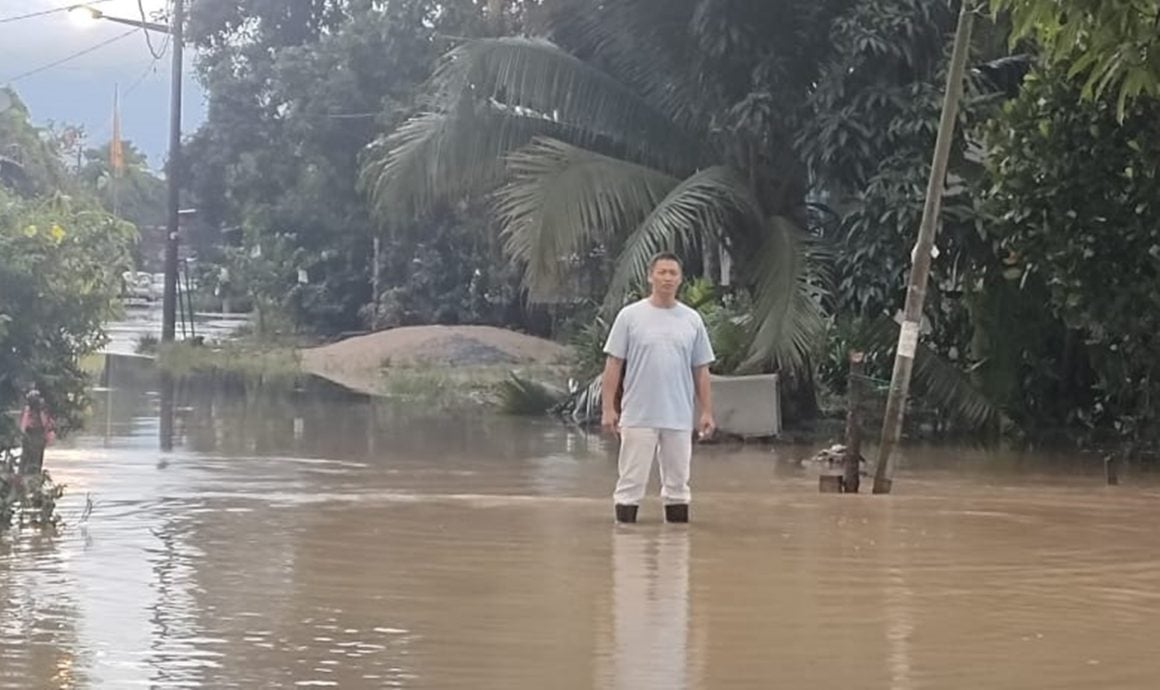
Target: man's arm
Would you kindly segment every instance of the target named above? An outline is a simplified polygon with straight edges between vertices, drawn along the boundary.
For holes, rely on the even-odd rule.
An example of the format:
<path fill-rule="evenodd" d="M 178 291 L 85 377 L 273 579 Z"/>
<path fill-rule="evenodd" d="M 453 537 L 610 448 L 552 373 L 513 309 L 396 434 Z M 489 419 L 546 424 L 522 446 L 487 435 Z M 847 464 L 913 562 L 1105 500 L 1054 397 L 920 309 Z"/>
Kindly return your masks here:
<path fill-rule="evenodd" d="M 712 435 L 716 428 L 713 411 L 709 365 L 694 367 L 694 379 L 696 400 L 700 411 L 700 417 L 698 421 L 697 430 L 702 438 L 706 438 Z"/>
<path fill-rule="evenodd" d="M 616 396 L 622 379 L 624 360 L 610 354 L 607 358 L 602 377 L 602 426 L 606 432 L 619 433 L 619 414 L 616 408 Z"/>

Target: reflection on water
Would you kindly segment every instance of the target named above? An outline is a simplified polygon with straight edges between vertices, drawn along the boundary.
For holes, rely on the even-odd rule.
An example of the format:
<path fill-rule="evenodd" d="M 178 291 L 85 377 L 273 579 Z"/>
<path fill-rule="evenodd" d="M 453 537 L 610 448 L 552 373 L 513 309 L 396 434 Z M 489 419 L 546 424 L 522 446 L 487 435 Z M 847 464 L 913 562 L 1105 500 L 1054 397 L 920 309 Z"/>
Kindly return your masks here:
<path fill-rule="evenodd" d="M 1031 459 L 979 451 L 909 450 L 893 497 L 818 495 L 813 478 L 758 447 L 700 449 L 694 472 L 694 524 L 663 525 L 658 503 L 647 502 L 638 526 L 613 526 L 608 499 L 616 464 L 606 443 L 554 424 L 482 416 L 448 421 L 324 389 L 275 393 L 210 382 L 177 381 L 170 396 L 149 376 L 115 379 L 99 393 L 89 434 L 50 451 L 48 463 L 70 490 L 62 509 L 74 527 L 53 538 L 25 534 L 0 538 L 0 688 L 548 688 L 808 687 L 813 688 L 1153 688 L 1156 669 L 1150 642 L 1160 633 L 1160 555 L 1153 536 L 1160 490 L 1143 476 L 1113 490 L 1100 486 L 1099 464 L 1074 459 L 1083 472 L 1058 476 Z M 75 524 L 88 495 L 97 505 L 88 523 Z M 780 449 L 779 457 L 803 457 L 809 449 Z M 172 407 L 172 425 L 159 412 Z"/>
<path fill-rule="evenodd" d="M 690 542 L 687 528 L 675 526 L 659 531 L 620 527 L 613 534 L 613 556 L 612 560 L 613 588 L 611 617 L 615 622 L 613 644 L 604 652 L 614 660 L 611 676 L 597 686 L 632 690 L 650 688 L 681 688 L 689 686 L 689 560 Z"/>

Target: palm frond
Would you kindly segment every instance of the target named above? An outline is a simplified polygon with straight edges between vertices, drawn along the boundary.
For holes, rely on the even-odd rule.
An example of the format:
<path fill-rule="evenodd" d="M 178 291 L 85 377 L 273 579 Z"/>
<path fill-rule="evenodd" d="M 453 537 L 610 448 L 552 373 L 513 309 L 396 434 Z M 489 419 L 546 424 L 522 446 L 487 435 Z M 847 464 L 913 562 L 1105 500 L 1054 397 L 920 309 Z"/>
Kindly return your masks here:
<path fill-rule="evenodd" d="M 504 179 L 503 157 L 530 143 L 535 136 L 548 136 L 612 156 L 683 175 L 694 169 L 699 156 L 698 143 L 629 88 L 543 39 L 504 38 L 468 41 L 445 55 L 431 80 L 425 103 L 426 109 L 368 147 L 360 182 L 380 217 L 388 220 L 409 218 L 429 210 L 436 202 L 492 189 Z"/>
<path fill-rule="evenodd" d="M 504 171 L 503 156 L 511 151 L 527 144 L 538 134 L 560 134 L 561 127 L 556 123 L 538 117 L 518 116 L 484 105 L 473 112 L 423 113 L 409 119 L 388 135 L 373 142 L 368 149 L 360 178 L 361 188 L 369 195 L 375 214 L 388 222 L 411 219 L 428 211 L 441 200 L 453 199 L 491 188 L 502 182 Z"/>
<path fill-rule="evenodd" d="M 695 173 L 672 189 L 626 240 L 617 261 L 605 302 L 605 309 L 611 311 L 619 307 L 632 282 L 646 275 L 649 261 L 653 255 L 662 250 L 670 250 L 684 255 L 705 240 L 716 241 L 731 228 L 757 222 L 761 215 L 760 209 L 745 180 L 729 167 L 716 166 Z"/>
<path fill-rule="evenodd" d="M 697 0 L 609 0 L 595 4 L 587 0 L 563 0 L 554 3 L 548 10 L 549 31 L 552 38 L 584 58 L 606 67 L 611 74 L 645 96 L 669 117 L 684 127 L 695 129 L 703 127 L 707 118 L 705 110 L 706 93 L 696 84 L 689 46 L 692 37 L 689 29 Z"/>
<path fill-rule="evenodd" d="M 680 181 L 657 170 L 607 156 L 550 138 L 537 138 L 532 144 L 509 155 L 507 161 L 510 181 L 496 193 L 496 205 L 509 255 L 524 264 L 525 284 L 532 300 L 553 296 L 559 287 L 568 261 L 593 241 L 620 234 L 638 225 Z"/>
<path fill-rule="evenodd" d="M 808 239 L 792 221 L 783 217 L 775 217 L 769 221 L 764 245 L 753 260 L 744 265 L 754 287 L 754 304 L 753 333 L 749 356 L 741 368 L 746 370 L 759 369 L 770 363 L 780 370 L 808 373 L 811 352 L 815 351 L 826 331 L 826 318 L 821 304 L 829 281 L 826 266 L 827 252 L 822 245 Z"/>
<path fill-rule="evenodd" d="M 994 403 L 971 382 L 967 374 L 926 345 L 920 343 L 916 353 L 913 374 L 922 397 L 948 413 L 955 422 L 973 431 L 996 430 L 1002 414 Z"/>
<path fill-rule="evenodd" d="M 927 345 L 920 342 L 916 351 L 913 374 L 917 394 L 928 402 L 945 411 L 954 422 L 972 431 L 995 429 L 1003 416 L 998 406 L 972 383 L 967 373 L 941 356 Z M 883 318 L 873 323 L 858 339 L 868 352 L 888 353 L 893 358 L 899 335 L 899 325 L 891 319 Z"/>
<path fill-rule="evenodd" d="M 570 130 L 569 142 L 588 148 L 593 148 L 681 175 L 688 174 L 697 164 L 700 143 L 633 89 L 544 39 L 508 37 L 469 41 L 450 51 L 441 61 L 432 80 L 432 103 L 438 111 L 447 111 L 460 106 L 464 100 L 489 102 L 516 115 L 534 115 L 560 124 Z"/>

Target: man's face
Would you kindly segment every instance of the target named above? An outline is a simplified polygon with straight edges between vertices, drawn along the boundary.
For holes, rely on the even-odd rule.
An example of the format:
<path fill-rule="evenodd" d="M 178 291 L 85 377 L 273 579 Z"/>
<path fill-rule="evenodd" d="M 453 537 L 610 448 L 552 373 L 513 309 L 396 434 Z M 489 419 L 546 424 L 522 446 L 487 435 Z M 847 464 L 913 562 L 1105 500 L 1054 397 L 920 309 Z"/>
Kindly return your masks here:
<path fill-rule="evenodd" d="M 682 280 L 681 268 L 677 262 L 669 259 L 660 259 L 653 267 L 648 277 L 648 282 L 654 293 L 667 298 L 675 297 Z"/>

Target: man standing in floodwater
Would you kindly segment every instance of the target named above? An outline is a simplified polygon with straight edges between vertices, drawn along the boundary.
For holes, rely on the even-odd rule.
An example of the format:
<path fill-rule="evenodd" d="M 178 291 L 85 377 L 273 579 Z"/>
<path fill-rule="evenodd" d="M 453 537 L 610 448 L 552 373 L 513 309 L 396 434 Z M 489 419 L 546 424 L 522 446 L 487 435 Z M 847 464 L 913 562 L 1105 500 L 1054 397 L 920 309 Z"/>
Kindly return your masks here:
<path fill-rule="evenodd" d="M 715 359 L 704 323 L 698 312 L 676 300 L 683 276 L 679 258 L 665 251 L 651 258 L 648 273 L 651 296 L 623 308 L 615 319 L 604 349 L 607 357 L 602 380 L 602 426 L 608 432 L 620 435 L 619 476 L 614 495 L 616 521 L 623 523 L 635 523 L 639 504 L 644 496 L 654 460 L 659 464 L 666 521 L 680 524 L 688 521 L 690 497 L 689 480 L 694 422 L 700 438 L 707 438 L 715 431 L 710 390 L 709 366 Z M 623 379 L 623 397 L 618 409 L 617 395 Z M 697 407 L 701 412 L 695 421 Z"/>

